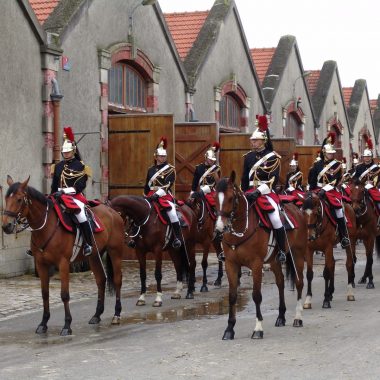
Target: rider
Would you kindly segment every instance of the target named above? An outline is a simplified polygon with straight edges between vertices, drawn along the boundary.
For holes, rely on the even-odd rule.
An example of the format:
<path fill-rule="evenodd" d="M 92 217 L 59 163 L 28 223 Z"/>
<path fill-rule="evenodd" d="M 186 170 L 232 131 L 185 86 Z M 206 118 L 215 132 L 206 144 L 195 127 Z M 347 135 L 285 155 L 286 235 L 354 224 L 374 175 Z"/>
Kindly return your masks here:
<path fill-rule="evenodd" d="M 182 234 L 178 216 L 176 212 L 175 203 L 174 199 L 170 191 L 175 182 L 176 175 L 174 166 L 167 163 L 167 141 L 166 137 L 161 137 L 160 142 L 157 147 L 154 154 L 155 160 L 155 165 L 151 166 L 148 170 L 145 187 L 144 188 L 144 194 L 147 198 L 146 199 L 151 202 L 156 201 L 165 209 L 170 221 L 174 235 L 174 239 L 172 245 L 175 249 L 181 247 Z"/>
<path fill-rule="evenodd" d="M 91 176 L 91 169 L 83 163 L 76 145 L 71 127 L 64 127 L 64 142 L 61 151 L 64 159 L 57 164 L 53 164 L 51 168 L 53 175 L 51 189 L 51 193 L 58 197 L 63 194 L 67 194 L 73 197 L 74 202 L 81 208 L 79 213 L 74 214 L 78 221 L 79 225 L 84 241 L 83 248 L 83 252 L 86 257 L 92 254 L 92 231 L 86 215 L 84 207 L 88 203 L 83 193 L 88 177 Z"/>
<path fill-rule="evenodd" d="M 317 190 L 320 198 L 326 198 L 327 202 L 331 208 L 335 210 L 335 214 L 341 241 L 342 248 L 348 247 L 349 243 L 342 202 L 342 195 L 336 188 L 342 177 L 342 163 L 333 157 L 336 152 L 334 148 L 335 134 L 336 133 L 330 132 L 323 142 L 321 153 L 321 160 L 315 162 L 309 173 L 309 180 L 310 190 Z"/>
<path fill-rule="evenodd" d="M 303 178 L 303 174 L 299 167 L 298 160 L 298 154 L 299 153 L 295 152 L 291 161 L 289 165 L 289 171 L 286 178 L 286 187 L 285 192 L 292 195 L 293 194 L 302 198 L 304 198 L 304 190 L 302 184 Z"/>
<path fill-rule="evenodd" d="M 279 199 L 274 190 L 279 178 L 280 164 L 280 157 L 273 149 L 268 128 L 267 115 L 256 115 L 256 124 L 258 127 L 253 133 L 250 138 L 252 150 L 245 155 L 242 179 L 241 180 L 241 187 L 250 202 L 261 201 L 268 201 L 272 210 L 267 213 L 274 229 L 274 234 L 279 250 L 277 257 L 278 262 L 286 262 L 286 234 L 285 229 L 281 221 L 279 211 Z"/>
<path fill-rule="evenodd" d="M 347 162 L 345 157 L 343 157 L 342 160 L 342 177 L 339 184 L 341 188 L 342 192 L 342 194 L 349 198 L 343 198 L 348 201 L 350 196 L 349 183 L 351 179 L 351 175 L 350 171 L 347 170 Z"/>

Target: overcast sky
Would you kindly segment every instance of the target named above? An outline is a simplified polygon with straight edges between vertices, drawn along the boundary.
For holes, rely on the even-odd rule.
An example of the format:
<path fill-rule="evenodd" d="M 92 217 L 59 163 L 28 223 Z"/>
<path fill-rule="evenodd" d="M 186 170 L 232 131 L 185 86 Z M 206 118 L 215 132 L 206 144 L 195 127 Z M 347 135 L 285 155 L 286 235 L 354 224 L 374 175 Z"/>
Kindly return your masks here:
<path fill-rule="evenodd" d="M 301 0 L 297 1 L 275 0 L 235 0 L 250 48 L 276 47 L 281 36 L 290 34 L 296 37 L 299 48 L 304 70 L 320 70 L 326 60 L 333 60 L 337 62 L 340 76 L 343 87 L 353 87 L 356 79 L 366 79 L 371 100 L 377 99 L 380 89 L 380 0 Z M 158 0 L 164 13 L 202 10 L 206 10 L 212 7 L 214 0 Z"/>

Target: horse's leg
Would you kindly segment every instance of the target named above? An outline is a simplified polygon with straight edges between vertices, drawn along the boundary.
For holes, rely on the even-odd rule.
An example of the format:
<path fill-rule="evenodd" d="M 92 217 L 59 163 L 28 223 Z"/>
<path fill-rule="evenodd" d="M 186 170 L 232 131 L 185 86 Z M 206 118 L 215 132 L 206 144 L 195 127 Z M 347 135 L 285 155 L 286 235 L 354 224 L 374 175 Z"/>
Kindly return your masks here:
<path fill-rule="evenodd" d="M 137 249 L 136 248 L 136 253 L 139 263 L 140 279 L 141 287 L 140 296 L 137 302 L 136 303 L 137 306 L 143 306 L 147 303 L 145 302 L 146 290 L 146 252 L 142 252 L 141 250 Z"/>
<path fill-rule="evenodd" d="M 276 321 L 275 325 L 276 327 L 280 327 L 285 326 L 286 321 L 285 317 L 286 309 L 284 293 L 284 278 L 281 266 L 282 265 L 275 260 L 272 260 L 270 264 L 272 272 L 273 272 L 278 290 L 279 294 L 279 314 Z M 276 257 L 277 253 L 272 256 Z"/>
<path fill-rule="evenodd" d="M 238 277 L 238 273 L 241 266 L 234 263 L 229 260 L 226 260 L 225 265 L 226 273 L 228 278 L 229 286 L 229 312 L 228 325 L 223 335 L 223 340 L 233 340 L 235 335 L 234 328 L 236 321 L 236 309 L 237 297 Z"/>
<path fill-rule="evenodd" d="M 42 298 L 43 300 L 43 315 L 42 320 L 35 331 L 37 334 L 41 334 L 46 333 L 48 328 L 47 323 L 50 318 L 49 301 L 49 266 L 39 264 L 36 259 L 36 266 L 37 272 L 40 278 Z"/>
<path fill-rule="evenodd" d="M 219 260 L 218 261 L 218 274 L 217 278 L 214 283 L 214 286 L 219 287 L 221 287 L 222 280 L 223 274 L 223 262 Z M 213 242 L 213 245 L 215 249 L 217 257 L 219 258 L 219 254 L 224 251 L 220 240 L 216 238 L 215 238 Z"/>
<path fill-rule="evenodd" d="M 115 310 L 114 315 L 112 319 L 111 324 L 116 325 L 120 324 L 122 305 L 121 304 L 121 297 L 122 275 L 122 256 L 121 254 L 122 250 L 122 246 L 119 248 L 114 249 L 112 248 L 107 248 L 107 255 L 111 260 L 113 276 L 113 284 L 115 291 Z"/>
<path fill-rule="evenodd" d="M 303 277 L 304 261 L 304 257 L 303 250 L 293 249 L 293 258 L 295 266 L 293 273 L 295 284 L 297 291 L 297 298 L 296 311 L 295 318 L 293 322 L 293 327 L 303 327 L 302 312 L 303 308 L 302 303 L 302 293 L 304 285 Z M 289 264 L 292 265 L 292 263 Z"/>
<path fill-rule="evenodd" d="M 373 255 L 374 241 L 375 237 L 370 236 L 363 240 L 366 252 L 366 263 L 365 270 L 363 276 L 359 281 L 359 284 L 365 284 L 366 282 L 367 276 L 368 278 L 368 283 L 366 287 L 368 289 L 372 289 L 374 288 L 373 279 L 372 269 L 373 261 Z"/>
<path fill-rule="evenodd" d="M 203 253 L 202 260 L 201 264 L 203 272 L 202 286 L 201 287 L 200 292 L 208 292 L 208 288 L 207 283 L 208 282 L 207 275 L 208 262 L 209 248 L 209 244 L 206 244 L 206 242 L 203 246 Z"/>
<path fill-rule="evenodd" d="M 195 244 L 190 242 L 187 246 L 190 265 L 189 270 L 188 288 L 187 292 L 186 299 L 193 299 L 194 297 L 195 285 L 195 271 L 196 267 L 195 248 Z"/>
<path fill-rule="evenodd" d="M 72 334 L 71 326 L 72 318 L 70 311 L 69 302 L 70 298 L 69 289 L 69 272 L 70 270 L 69 265 L 69 261 L 63 258 L 60 262 L 59 266 L 59 270 L 61 281 L 61 299 L 64 305 L 65 315 L 65 322 L 60 334 L 62 336 L 66 336 Z"/>
<path fill-rule="evenodd" d="M 175 268 L 177 281 L 176 285 L 176 289 L 174 293 L 172 294 L 171 299 L 181 299 L 181 295 L 183 288 L 183 281 L 182 264 L 181 259 L 178 252 L 170 248 L 169 253 L 173 262 Z"/>
<path fill-rule="evenodd" d="M 348 277 L 347 292 L 347 301 L 355 301 L 355 298 L 353 290 L 354 286 L 354 280 L 355 276 L 354 267 L 355 263 L 354 262 L 356 243 L 352 237 L 353 242 L 350 242 L 350 246 L 346 248 L 346 268 Z"/>
<path fill-rule="evenodd" d="M 306 258 L 307 269 L 306 273 L 307 283 L 307 293 L 305 301 L 303 307 L 303 309 L 311 309 L 312 307 L 312 282 L 314 273 L 313 272 L 313 257 L 314 251 L 308 247 L 307 250 L 305 258 Z"/>
<path fill-rule="evenodd" d="M 334 246 L 330 245 L 325 249 L 325 265 L 323 273 L 323 275 L 325 282 L 325 290 L 324 295 L 323 308 L 331 308 L 331 306 L 330 302 L 332 299 L 331 286 L 331 282 L 334 271 L 335 261 L 334 263 L 333 251 L 333 247 Z"/>
<path fill-rule="evenodd" d="M 155 273 L 154 273 L 156 281 L 157 291 L 155 300 L 153 304 L 153 307 L 161 307 L 162 305 L 162 283 L 161 285 L 162 279 L 162 251 L 157 249 L 154 253 L 156 258 L 155 265 Z"/>
<path fill-rule="evenodd" d="M 253 339 L 262 339 L 264 334 L 262 324 L 263 317 L 262 316 L 261 309 L 262 295 L 261 291 L 262 275 L 263 262 L 257 259 L 251 267 L 253 283 L 253 288 L 252 297 L 256 307 L 256 324 L 253 333 L 251 337 Z"/>

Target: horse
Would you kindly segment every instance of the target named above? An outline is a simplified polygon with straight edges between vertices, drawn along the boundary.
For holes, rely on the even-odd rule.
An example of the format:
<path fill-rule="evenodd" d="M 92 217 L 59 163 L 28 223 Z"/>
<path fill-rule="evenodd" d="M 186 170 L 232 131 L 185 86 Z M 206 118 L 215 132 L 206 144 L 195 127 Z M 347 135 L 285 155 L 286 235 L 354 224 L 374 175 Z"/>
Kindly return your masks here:
<path fill-rule="evenodd" d="M 359 180 L 355 180 L 350 183 L 349 187 L 351 195 L 352 206 L 355 212 L 357 227 L 357 232 L 356 239 L 362 239 L 366 253 L 366 264 L 364 274 L 358 282 L 360 284 L 366 284 L 367 277 L 368 279 L 367 289 L 374 289 L 372 268 L 373 262 L 373 254 L 374 246 L 376 247 L 376 251 L 379 256 L 380 252 L 379 236 L 380 232 L 377 224 L 378 216 L 376 213 L 376 206 L 370 197 L 363 183 Z"/>
<path fill-rule="evenodd" d="M 307 293 L 303 308 L 308 309 L 312 309 L 312 282 L 314 274 L 313 269 L 313 255 L 314 251 L 319 251 L 324 253 L 325 259 L 325 264 L 323 274 L 325 285 L 324 298 L 322 308 L 331 308 L 334 290 L 335 261 L 333 253 L 334 246 L 337 242 L 336 227 L 333 223 L 327 209 L 328 206 L 325 201 L 321 200 L 315 192 L 308 191 L 303 202 L 302 209 L 307 219 L 308 235 L 306 260 L 307 266 L 306 276 L 307 280 Z M 354 270 L 354 264 L 356 260 L 355 252 L 356 242 L 355 233 L 356 235 L 356 223 L 354 211 L 349 204 L 343 202 L 344 212 L 351 222 L 351 226 L 348 226 L 348 235 L 350 240 L 350 244 L 346 249 L 346 268 L 348 276 L 347 295 L 347 301 L 355 301 L 355 297 L 353 292 L 355 275 Z"/>
<path fill-rule="evenodd" d="M 256 324 L 251 339 L 262 339 L 264 334 L 262 324 L 263 318 L 260 307 L 262 300 L 261 288 L 263 263 L 268 261 L 274 274 L 279 293 L 279 314 L 275 323 L 277 327 L 284 326 L 286 321 L 285 316 L 286 308 L 284 294 L 284 278 L 281 265 L 275 258 L 279 248 L 275 248 L 272 254 L 268 254 L 268 245 L 271 232 L 261 224 L 256 208 L 250 206 L 244 194 L 235 182 L 236 174 L 233 170 L 230 177 L 221 179 L 217 185 L 216 207 L 218 215 L 216 229 L 220 232 L 224 231 L 222 242 L 225 254 L 225 267 L 229 283 L 229 312 L 228 325 L 223 336 L 222 340 L 233 340 L 235 335 L 234 328 L 236 321 L 236 310 L 238 279 L 238 274 L 242 266 L 248 267 L 252 271 L 253 287 L 252 297 L 256 307 Z M 285 211 L 293 217 L 299 227 L 287 232 L 288 240 L 287 244 L 293 254 L 287 253 L 287 263 L 293 270 L 297 292 L 297 299 L 296 314 L 293 324 L 294 328 L 303 326 L 302 317 L 302 295 L 303 283 L 304 249 L 306 245 L 307 232 L 304 217 L 299 209 L 292 203 L 284 205 Z"/>
<path fill-rule="evenodd" d="M 167 231 L 167 226 L 160 220 L 160 216 L 155 209 L 147 199 L 141 196 L 128 195 L 128 196 L 121 195 L 110 200 L 110 206 L 121 215 L 126 225 L 131 221 L 131 230 L 135 238 L 136 244 L 135 248 L 140 268 L 140 275 L 141 289 L 140 296 L 136 304 L 138 306 L 142 306 L 146 304 L 146 256 L 148 252 L 153 253 L 155 260 L 155 276 L 157 291 L 156 298 L 153 304 L 154 308 L 162 306 L 162 288 L 161 284 L 162 276 L 162 259 L 163 251 L 167 250 L 175 267 L 177 279 L 177 285 L 174 294 L 170 297 L 173 299 L 180 299 L 183 286 L 183 280 L 184 272 L 188 270 L 188 287 L 186 297 L 188 299 L 194 299 L 195 269 L 196 265 L 195 254 L 195 241 L 192 237 L 196 235 L 196 218 L 192 210 L 186 205 L 182 205 L 180 208 L 188 223 L 187 227 L 182 229 L 184 240 L 186 244 L 179 251 L 171 246 L 171 239 L 168 238 Z"/>
<path fill-rule="evenodd" d="M 186 202 L 190 208 L 194 211 L 197 219 L 197 227 L 196 242 L 202 246 L 203 252 L 201 264 L 203 272 L 202 284 L 200 292 L 208 292 L 208 287 L 207 269 L 208 267 L 208 257 L 211 244 L 214 247 L 217 258 L 223 251 L 221 240 L 218 234 L 215 233 L 215 223 L 216 217 L 212 216 L 213 211 L 203 198 L 197 198 L 195 199 L 190 199 Z M 214 286 L 221 287 L 221 283 L 223 275 L 223 261 L 218 261 L 218 273 L 217 278 L 214 283 Z"/>
<path fill-rule="evenodd" d="M 28 184 L 30 177 L 23 182 L 14 182 L 11 176 L 7 176 L 7 182 L 9 186 L 5 199 L 5 208 L 2 219 L 4 233 L 11 234 L 16 230 L 19 223 L 25 218 L 31 230 L 31 249 L 35 262 L 37 272 L 40 278 L 43 306 L 43 318 L 36 330 L 37 335 L 46 333 L 48 328 L 47 324 L 50 317 L 49 300 L 49 268 L 54 265 L 59 271 L 61 282 L 61 299 L 65 309 L 64 325 L 61 331 L 60 336 L 72 335 L 71 323 L 72 319 L 69 304 L 70 297 L 69 288 L 69 281 L 70 263 L 75 239 L 75 235 L 67 231 L 63 226 L 54 209 L 53 202 Z M 90 209 L 100 220 L 104 227 L 104 231 L 94 234 L 94 244 L 93 251 L 97 249 L 99 253 L 93 252 L 88 258 L 91 269 L 94 274 L 98 290 L 98 299 L 95 313 L 88 324 L 97 324 L 101 321 L 100 317 L 104 310 L 104 303 L 106 283 L 115 291 L 116 299 L 114 316 L 111 324 L 120 324 L 121 300 L 122 270 L 121 270 L 124 234 L 123 220 L 115 211 L 103 204 Z M 104 270 L 100 257 L 107 250 L 107 276 Z M 80 251 L 76 259 L 83 258 Z"/>

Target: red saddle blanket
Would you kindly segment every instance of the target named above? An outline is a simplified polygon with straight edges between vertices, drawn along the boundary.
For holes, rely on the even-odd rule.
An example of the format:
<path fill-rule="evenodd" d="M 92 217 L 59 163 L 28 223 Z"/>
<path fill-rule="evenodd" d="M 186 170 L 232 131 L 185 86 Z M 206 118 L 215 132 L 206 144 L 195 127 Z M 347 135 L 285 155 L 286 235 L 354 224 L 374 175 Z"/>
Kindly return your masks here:
<path fill-rule="evenodd" d="M 274 229 L 269 218 L 268 213 L 267 211 L 262 209 L 258 203 L 256 202 L 253 206 L 255 211 L 259 218 L 260 223 L 266 228 L 270 229 Z M 292 230 L 298 228 L 298 224 L 294 217 L 288 212 L 284 211 L 280 213 L 280 218 L 282 223 L 286 230 Z"/>
<path fill-rule="evenodd" d="M 336 218 L 333 216 L 331 208 L 327 202 L 325 201 L 322 202 L 322 203 L 324 211 L 327 215 L 329 219 L 334 226 L 336 226 L 337 222 L 336 223 Z M 352 227 L 352 222 L 348 216 L 349 215 L 346 215 L 346 219 L 347 227 Z"/>
<path fill-rule="evenodd" d="M 161 204 L 155 201 L 151 203 L 154 207 L 158 216 L 160 221 L 165 225 L 169 224 L 168 217 L 162 213 L 165 211 L 165 208 L 161 207 L 160 208 Z M 188 220 L 185 215 L 180 208 L 176 206 L 176 210 L 180 223 L 181 227 L 189 226 L 190 224 Z M 181 201 L 177 201 L 178 205 L 181 204 L 179 203 L 183 204 L 185 203 Z"/>
<path fill-rule="evenodd" d="M 72 233 L 76 232 L 76 223 L 73 222 L 72 217 L 69 213 L 65 212 L 62 206 L 53 196 L 49 196 L 49 198 L 53 203 L 54 209 L 63 227 L 68 231 Z M 101 221 L 95 213 L 91 213 L 91 218 L 90 222 L 92 226 L 93 232 L 96 233 L 104 231 L 104 227 Z M 71 213 L 78 211 L 79 207 L 73 200 L 71 196 L 67 195 L 62 195 L 61 198 L 65 208 L 72 209 Z M 99 201 L 95 201 L 96 206 L 100 204 Z"/>

